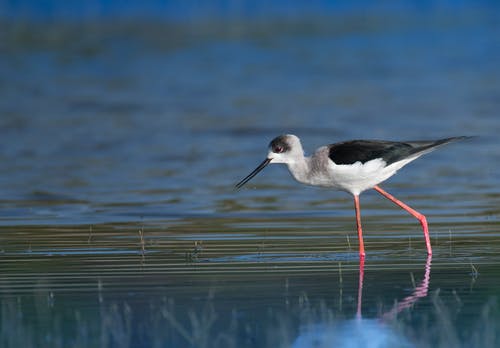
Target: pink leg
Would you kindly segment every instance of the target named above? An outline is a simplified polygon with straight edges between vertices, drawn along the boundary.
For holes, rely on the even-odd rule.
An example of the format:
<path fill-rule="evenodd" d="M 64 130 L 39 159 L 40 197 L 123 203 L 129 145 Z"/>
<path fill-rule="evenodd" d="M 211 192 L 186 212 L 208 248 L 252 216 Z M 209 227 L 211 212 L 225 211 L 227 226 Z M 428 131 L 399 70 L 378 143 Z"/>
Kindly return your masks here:
<path fill-rule="evenodd" d="M 425 240 L 428 255 L 432 255 L 432 251 L 426 217 L 422 214 L 413 209 L 404 203 L 388 193 L 382 189 L 377 185 L 373 188 L 385 197 L 393 202 L 408 212 L 420 221 L 423 229 Z"/>
<path fill-rule="evenodd" d="M 356 216 L 356 221 L 358 234 L 359 248 L 359 254 L 360 258 L 364 258 L 365 257 L 365 253 L 363 237 L 361 224 L 360 209 L 359 199 L 359 195 L 354 195 L 355 208 Z"/>

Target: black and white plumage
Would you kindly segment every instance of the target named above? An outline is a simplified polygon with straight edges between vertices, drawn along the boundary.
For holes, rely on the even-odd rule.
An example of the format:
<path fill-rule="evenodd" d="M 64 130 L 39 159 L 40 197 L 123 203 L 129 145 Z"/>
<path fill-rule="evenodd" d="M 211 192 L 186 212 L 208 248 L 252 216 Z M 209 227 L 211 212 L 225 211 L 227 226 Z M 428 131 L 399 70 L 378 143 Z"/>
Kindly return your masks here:
<path fill-rule="evenodd" d="M 426 240 L 428 254 L 432 253 L 426 220 L 424 215 L 419 213 L 381 189 L 378 184 L 386 180 L 407 164 L 421 156 L 432 151 L 438 147 L 467 137 L 462 136 L 448 138 L 432 141 L 414 141 L 402 142 L 375 140 L 353 140 L 323 146 L 317 149 L 312 156 L 306 158 L 299 138 L 294 135 L 281 135 L 270 141 L 267 158 L 252 172 L 237 184 L 235 188 L 240 188 L 270 163 L 283 163 L 287 165 L 290 172 L 297 181 L 310 185 L 332 188 L 348 192 L 354 196 L 359 241 L 360 245 L 360 255 L 364 257 L 364 249 L 359 210 L 359 196 L 363 191 L 373 188 L 417 218 L 421 222 Z"/>

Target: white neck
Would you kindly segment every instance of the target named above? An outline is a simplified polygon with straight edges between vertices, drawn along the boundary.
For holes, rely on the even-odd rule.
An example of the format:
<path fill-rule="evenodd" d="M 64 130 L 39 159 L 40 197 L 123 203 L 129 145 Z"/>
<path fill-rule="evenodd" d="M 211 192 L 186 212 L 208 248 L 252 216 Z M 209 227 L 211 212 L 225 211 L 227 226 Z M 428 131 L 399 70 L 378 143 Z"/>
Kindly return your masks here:
<path fill-rule="evenodd" d="M 287 163 L 288 168 L 294 178 L 298 181 L 307 185 L 310 181 L 310 163 L 311 157 L 300 156 L 302 157 L 295 158 L 293 162 Z"/>

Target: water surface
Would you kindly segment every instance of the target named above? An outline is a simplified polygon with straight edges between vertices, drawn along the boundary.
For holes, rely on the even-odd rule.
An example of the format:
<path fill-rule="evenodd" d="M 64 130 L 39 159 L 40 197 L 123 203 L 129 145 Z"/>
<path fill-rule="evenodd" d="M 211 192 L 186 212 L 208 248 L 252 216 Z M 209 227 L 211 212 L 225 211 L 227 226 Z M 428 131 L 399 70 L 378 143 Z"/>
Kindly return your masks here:
<path fill-rule="evenodd" d="M 4 23 L 4 58 L 0 64 L 0 173 L 0 345 L 7 347 L 72 346 L 155 347 L 311 347 L 320 341 L 327 346 L 375 346 L 383 338 L 382 346 L 462 346 L 493 347 L 498 345 L 499 242 L 499 145 L 500 41 L 497 12 L 476 9 L 451 13 L 391 11 L 297 18 L 173 23 L 125 21 L 114 25 L 102 22 L 73 25 L 61 23 L 36 24 Z M 409 165 L 383 185 L 385 189 L 428 216 L 434 255 L 428 260 L 419 223 L 373 191 L 361 195 L 367 257 L 363 266 L 358 259 L 352 199 L 345 193 L 300 186 L 281 167 L 272 165 L 238 192 L 232 187 L 264 158 L 268 141 L 281 133 L 299 134 L 308 153 L 323 144 L 354 138 L 413 140 L 472 134 L 480 137 L 447 146 Z"/>

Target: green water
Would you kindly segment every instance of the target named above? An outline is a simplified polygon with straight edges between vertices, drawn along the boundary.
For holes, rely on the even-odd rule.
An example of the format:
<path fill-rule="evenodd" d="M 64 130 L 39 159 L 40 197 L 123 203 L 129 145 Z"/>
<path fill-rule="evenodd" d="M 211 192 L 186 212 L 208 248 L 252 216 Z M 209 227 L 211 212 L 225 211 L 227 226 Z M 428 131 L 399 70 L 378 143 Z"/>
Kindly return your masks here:
<path fill-rule="evenodd" d="M 290 218 L 286 219 L 194 218 L 171 221 L 79 226 L 23 226 L 2 228 L 2 274 L 1 278 L 2 320 L 1 338 L 4 345 L 47 346 L 177 346 L 260 346 L 304 344 L 313 335 L 332 341 L 346 339 L 336 328 L 346 325 L 366 325 L 365 338 L 368 342 L 386 333 L 396 346 L 403 344 L 448 346 L 452 341 L 465 346 L 493 345 L 498 342 L 498 259 L 500 244 L 494 223 L 478 225 L 465 222 L 450 229 L 441 223 L 431 227 L 434 256 L 426 260 L 423 239 L 417 223 L 409 218 L 398 226 L 384 224 L 385 216 L 366 219 L 366 246 L 368 252 L 360 290 L 360 265 L 356 251 L 357 243 L 351 222 L 333 219 Z M 419 297 L 413 294 L 425 277 L 427 262 L 428 266 L 428 283 Z M 395 309 L 409 297 L 414 297 L 406 307 Z M 337 227 L 335 232 L 328 228 L 328 222 Z M 356 320 L 358 310 L 364 321 Z M 355 341 L 349 340 L 351 346 L 357 346 Z"/>

